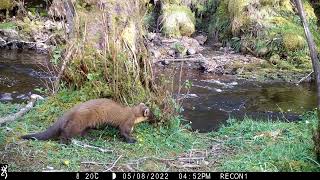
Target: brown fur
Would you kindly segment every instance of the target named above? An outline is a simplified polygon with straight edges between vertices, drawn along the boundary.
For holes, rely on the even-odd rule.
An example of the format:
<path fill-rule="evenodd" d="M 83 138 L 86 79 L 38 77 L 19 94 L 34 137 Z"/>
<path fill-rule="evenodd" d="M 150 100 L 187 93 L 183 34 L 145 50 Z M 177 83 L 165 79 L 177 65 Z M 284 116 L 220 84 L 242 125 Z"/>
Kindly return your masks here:
<path fill-rule="evenodd" d="M 46 140 L 55 138 L 59 138 L 64 143 L 68 143 L 71 138 L 80 135 L 84 136 L 90 129 L 102 125 L 106 124 L 120 128 L 120 133 L 125 139 L 128 143 L 133 143 L 136 141 L 131 135 L 134 125 L 142 121 L 146 121 L 151 114 L 149 108 L 142 103 L 136 106 L 132 107 L 126 107 L 119 104 L 109 99 L 94 99 L 77 105 L 63 115 L 59 120 L 46 130 L 46 131 L 34 134 L 22 136 L 23 139 L 31 139 Z"/>

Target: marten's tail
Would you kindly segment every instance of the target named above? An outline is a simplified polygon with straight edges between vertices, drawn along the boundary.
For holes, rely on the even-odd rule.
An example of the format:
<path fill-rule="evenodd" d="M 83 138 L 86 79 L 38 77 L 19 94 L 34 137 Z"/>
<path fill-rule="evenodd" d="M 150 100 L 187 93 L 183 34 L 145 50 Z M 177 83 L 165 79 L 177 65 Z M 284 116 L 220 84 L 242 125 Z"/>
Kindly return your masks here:
<path fill-rule="evenodd" d="M 32 134 L 21 136 L 22 139 L 33 139 L 42 140 L 46 140 L 57 137 L 60 133 L 60 125 L 59 121 L 57 122 L 51 126 L 45 131 L 38 133 Z"/>

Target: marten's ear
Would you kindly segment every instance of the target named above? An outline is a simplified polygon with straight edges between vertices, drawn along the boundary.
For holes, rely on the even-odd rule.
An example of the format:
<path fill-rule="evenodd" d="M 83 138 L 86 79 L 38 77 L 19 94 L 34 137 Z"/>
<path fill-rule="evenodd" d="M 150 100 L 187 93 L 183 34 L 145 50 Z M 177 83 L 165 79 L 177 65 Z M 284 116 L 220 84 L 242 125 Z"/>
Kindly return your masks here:
<path fill-rule="evenodd" d="M 149 117 L 150 113 L 150 112 L 149 108 L 146 108 L 143 113 L 144 118 L 145 117 Z"/>
<path fill-rule="evenodd" d="M 138 104 L 141 106 L 145 106 L 145 104 L 143 103 Z"/>

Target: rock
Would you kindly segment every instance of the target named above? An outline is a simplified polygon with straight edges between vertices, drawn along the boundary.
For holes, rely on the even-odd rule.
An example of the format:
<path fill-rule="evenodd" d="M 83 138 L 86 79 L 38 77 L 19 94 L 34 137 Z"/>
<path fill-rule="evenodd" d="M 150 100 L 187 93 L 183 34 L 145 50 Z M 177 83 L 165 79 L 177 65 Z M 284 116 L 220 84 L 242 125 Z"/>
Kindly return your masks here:
<path fill-rule="evenodd" d="M 169 61 L 168 60 L 165 60 L 161 61 L 162 65 L 169 65 Z"/>
<path fill-rule="evenodd" d="M 40 43 L 42 42 L 38 43 L 40 42 L 36 43 L 36 50 L 40 52 L 44 52 L 48 50 L 49 47 L 47 47 L 49 46 L 44 43 Z"/>
<path fill-rule="evenodd" d="M 262 47 L 264 48 L 260 48 L 257 52 L 258 56 L 264 56 L 268 54 L 270 52 L 268 48 L 266 47 Z"/>
<path fill-rule="evenodd" d="M 7 41 L 3 40 L 0 36 L 0 46 L 3 46 L 6 42 Z"/>
<path fill-rule="evenodd" d="M 184 36 L 183 38 L 182 36 L 181 42 L 186 48 L 190 48 L 192 47 L 196 49 L 197 48 L 200 46 L 199 42 L 195 39 Z"/>
<path fill-rule="evenodd" d="M 154 40 L 157 35 L 156 33 L 152 33 L 150 31 L 147 35 L 147 38 L 150 42 L 151 40 L 152 42 L 153 38 Z"/>
<path fill-rule="evenodd" d="M 5 93 L 0 95 L 1 98 L 0 99 L 5 101 L 9 101 L 13 100 L 12 95 L 11 97 L 11 93 Z"/>
<path fill-rule="evenodd" d="M 0 5 L 0 10 L 10 10 L 11 9 L 16 5 L 13 0 L 1 0 Z"/>
<path fill-rule="evenodd" d="M 305 39 L 304 38 L 304 37 L 294 33 L 288 33 L 283 35 L 283 42 L 284 48 L 288 51 L 294 51 L 303 49 L 306 45 L 307 44 Z"/>
<path fill-rule="evenodd" d="M 281 57 L 277 54 L 275 54 L 271 56 L 269 60 L 272 64 L 276 65 L 277 64 L 281 61 Z"/>
<path fill-rule="evenodd" d="M 223 44 L 218 42 L 219 43 L 215 43 L 214 42 L 213 47 L 220 48 L 224 45 Z"/>
<path fill-rule="evenodd" d="M 56 29 L 59 31 L 63 29 L 64 23 L 62 22 L 57 22 L 56 25 Z"/>
<path fill-rule="evenodd" d="M 3 38 L 3 40 L 8 41 L 17 40 L 19 39 L 19 35 L 17 31 L 12 29 L 1 29 L 0 32 L 0 34 Z"/>
<path fill-rule="evenodd" d="M 168 51 L 168 55 L 174 57 L 175 55 L 175 50 L 171 49 Z"/>
<path fill-rule="evenodd" d="M 48 30 L 52 30 L 56 28 L 56 24 L 50 20 L 47 20 L 44 24 L 45 29 Z"/>
<path fill-rule="evenodd" d="M 187 51 L 187 55 L 192 55 L 196 54 L 196 50 L 193 48 L 189 48 Z"/>
<path fill-rule="evenodd" d="M 162 18 L 163 26 L 162 31 L 166 36 L 173 37 L 190 36 L 194 33 L 195 29 L 195 17 L 194 13 L 192 13 L 191 9 L 185 6 L 181 6 L 172 4 L 168 4 L 164 6 L 163 11 L 163 20 Z"/>
<path fill-rule="evenodd" d="M 203 45 L 207 40 L 207 36 L 201 35 L 196 36 L 194 39 L 196 39 L 200 45 Z"/>
<path fill-rule="evenodd" d="M 152 50 L 154 51 L 151 51 L 154 57 L 157 59 L 161 57 L 161 52 L 157 50 Z"/>
<path fill-rule="evenodd" d="M 154 45 L 159 46 L 163 45 L 162 44 L 162 42 L 160 38 L 161 37 L 156 36 L 153 40 L 154 41 L 152 41 Z"/>

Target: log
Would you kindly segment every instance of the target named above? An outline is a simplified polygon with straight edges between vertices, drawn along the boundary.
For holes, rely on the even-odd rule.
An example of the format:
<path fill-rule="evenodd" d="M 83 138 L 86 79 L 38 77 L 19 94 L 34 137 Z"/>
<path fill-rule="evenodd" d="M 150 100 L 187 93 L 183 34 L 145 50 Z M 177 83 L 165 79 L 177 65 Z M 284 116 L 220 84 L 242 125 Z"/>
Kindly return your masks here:
<path fill-rule="evenodd" d="M 33 94 L 32 96 L 31 94 L 31 99 L 30 101 L 24 108 L 20 109 L 20 111 L 12 115 L 7 116 L 2 118 L 0 118 L 0 125 L 14 121 L 23 116 L 32 109 L 35 104 L 35 102 L 39 99 L 45 99 L 39 95 Z"/>

